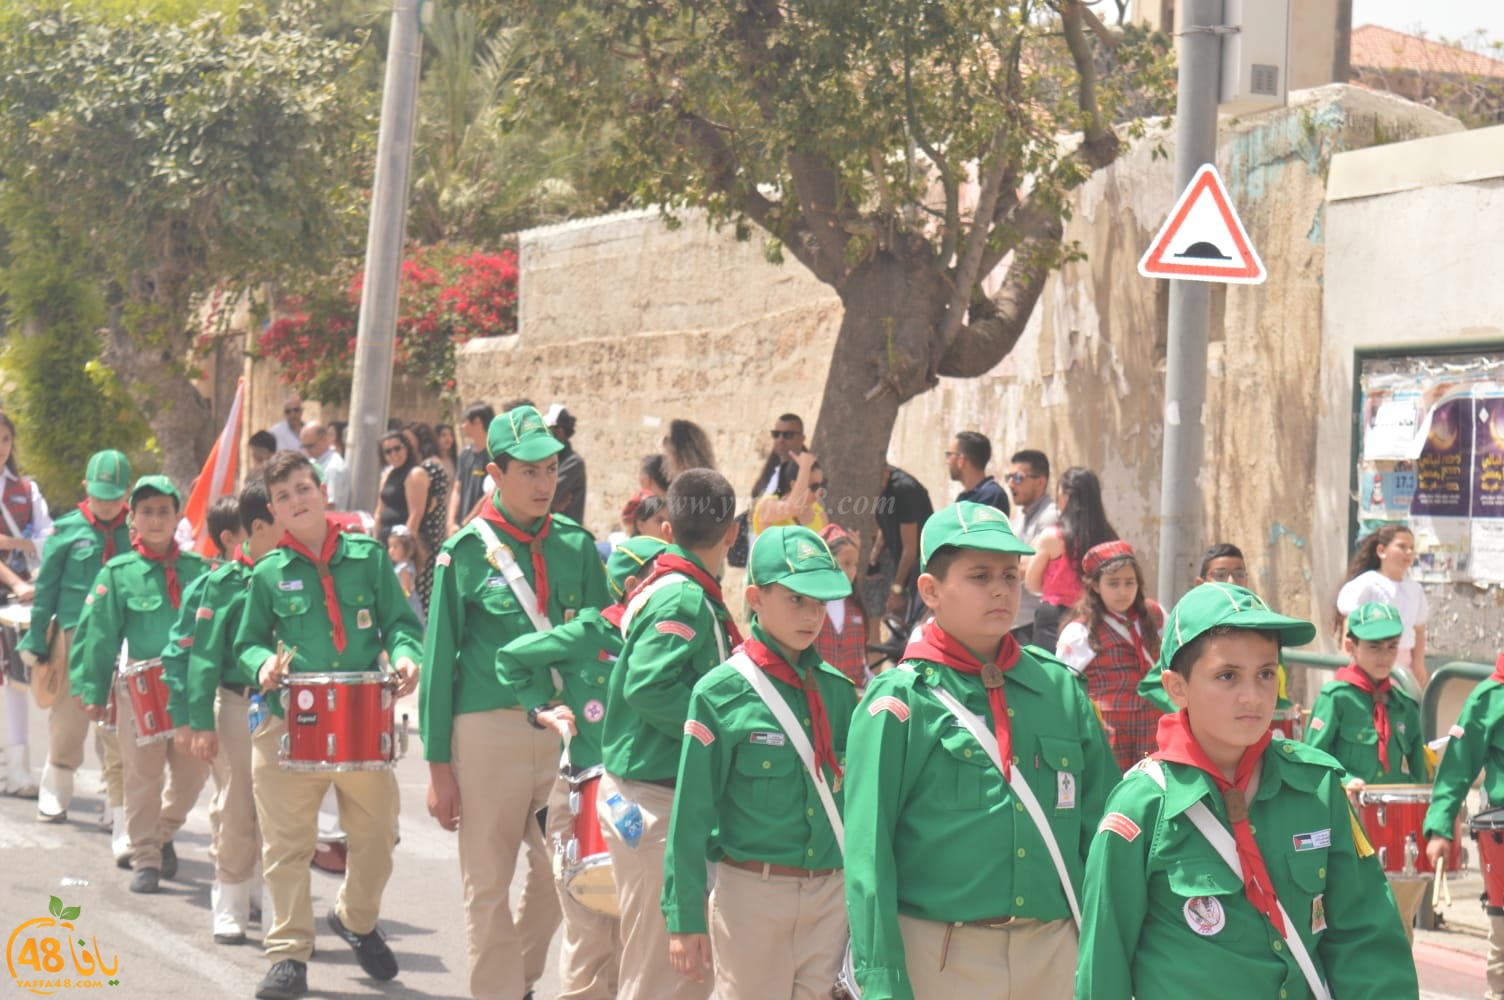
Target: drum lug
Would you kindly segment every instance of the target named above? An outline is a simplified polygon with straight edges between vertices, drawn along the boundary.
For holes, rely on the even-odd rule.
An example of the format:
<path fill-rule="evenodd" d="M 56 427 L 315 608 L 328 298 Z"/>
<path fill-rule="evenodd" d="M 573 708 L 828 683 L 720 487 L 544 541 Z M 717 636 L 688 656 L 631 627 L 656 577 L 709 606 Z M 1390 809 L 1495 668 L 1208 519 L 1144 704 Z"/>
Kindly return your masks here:
<path fill-rule="evenodd" d="M 1382 826 L 1387 826 L 1387 805 L 1381 802 L 1377 807 L 1376 817 L 1377 825 Z"/>
<path fill-rule="evenodd" d="M 407 755 L 409 746 L 409 715 L 405 712 L 401 718 L 400 728 L 398 732 L 398 755 L 404 757 Z"/>
<path fill-rule="evenodd" d="M 279 691 L 278 696 L 285 717 L 289 704 L 289 687 L 283 686 Z"/>
<path fill-rule="evenodd" d="M 579 841 L 571 839 L 565 850 L 566 861 L 569 867 L 573 867 L 579 863 Z"/>
<path fill-rule="evenodd" d="M 1380 846 L 1378 849 L 1378 853 L 1380 868 L 1386 871 L 1388 870 L 1387 857 L 1387 846 Z"/>
<path fill-rule="evenodd" d="M 564 846 L 561 836 L 556 833 L 552 836 L 552 863 L 554 880 L 558 881 L 562 879 L 564 864 Z"/>
<path fill-rule="evenodd" d="M 331 684 L 326 687 L 326 702 L 328 711 L 333 712 L 338 707 L 338 703 L 336 686 Z"/>
<path fill-rule="evenodd" d="M 379 739 L 379 746 L 381 754 L 388 760 L 392 759 L 392 736 L 388 733 L 381 733 Z"/>
<path fill-rule="evenodd" d="M 337 761 L 336 752 L 336 735 L 330 732 L 327 737 L 326 746 L 326 759 L 330 761 Z"/>
<path fill-rule="evenodd" d="M 286 759 L 290 752 L 290 733 L 284 729 L 279 741 L 279 750 L 281 758 Z"/>
<path fill-rule="evenodd" d="M 1406 835 L 1402 873 L 1407 876 L 1413 876 L 1417 874 L 1417 863 L 1420 853 L 1415 833 L 1410 833 Z"/>
<path fill-rule="evenodd" d="M 579 815 L 581 808 L 581 794 L 579 789 L 575 788 L 570 790 L 568 797 L 568 805 L 571 815 Z"/>
<path fill-rule="evenodd" d="M 391 709 L 393 702 L 393 690 L 391 686 L 384 684 L 382 688 L 381 701 L 381 707 L 383 711 L 387 711 Z"/>

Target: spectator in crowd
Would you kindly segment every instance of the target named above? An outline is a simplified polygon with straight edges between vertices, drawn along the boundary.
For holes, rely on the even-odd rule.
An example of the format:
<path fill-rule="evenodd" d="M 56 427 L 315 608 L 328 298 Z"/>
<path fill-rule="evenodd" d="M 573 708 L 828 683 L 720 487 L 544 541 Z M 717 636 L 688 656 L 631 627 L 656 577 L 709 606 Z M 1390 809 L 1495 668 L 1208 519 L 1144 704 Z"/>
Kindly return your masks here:
<path fill-rule="evenodd" d="M 467 406 L 463 414 L 460 429 L 467 443 L 456 459 L 454 476 L 448 508 L 448 533 L 452 534 L 474 517 L 481 501 L 485 498 L 486 466 L 490 459 L 486 443 L 487 432 L 496 413 L 488 403 L 476 402 Z"/>
<path fill-rule="evenodd" d="M 416 534 L 419 542 L 419 555 L 417 588 L 425 618 L 431 594 L 435 561 L 440 547 L 447 536 L 447 501 L 449 494 L 448 475 L 439 459 L 437 442 L 429 425 L 422 422 L 412 422 L 403 431 L 419 460 L 419 469 L 427 474 L 427 488 Z"/>
<path fill-rule="evenodd" d="M 1024 449 L 1014 453 L 1010 459 L 1011 469 L 1005 478 L 1018 515 L 1017 535 L 1025 544 L 1034 547 L 1043 532 L 1058 523 L 1058 511 L 1049 491 L 1050 466 L 1048 458 L 1041 450 Z M 1013 634 L 1020 644 L 1033 644 L 1033 625 L 1040 597 L 1024 589 Z"/>
<path fill-rule="evenodd" d="M 666 472 L 670 483 L 681 473 L 690 469 L 699 468 L 716 469 L 714 450 L 709 437 L 700 426 L 691 421 L 680 419 L 675 419 L 670 422 L 669 432 L 662 441 Z"/>
<path fill-rule="evenodd" d="M 802 418 L 795 414 L 785 413 L 777 418 L 771 431 L 771 450 L 752 488 L 751 495 L 754 499 L 774 492 L 778 485 L 781 467 L 793 457 L 806 449 L 806 439 Z"/>
<path fill-rule="evenodd" d="M 1062 617 L 1082 598 L 1081 556 L 1096 546 L 1118 538 L 1103 508 L 1100 483 L 1096 475 L 1086 468 L 1072 467 L 1062 476 L 1056 498 L 1059 514 L 1059 524 L 1041 533 L 1034 547 L 1036 551 L 1026 569 L 1025 588 L 1041 598 L 1034 620 L 1033 644 L 1049 650 L 1056 649 Z"/>
<path fill-rule="evenodd" d="M 435 438 L 438 446 L 438 459 L 443 464 L 451 482 L 453 483 L 457 469 L 457 438 L 454 428 L 447 424 L 437 424 L 434 429 Z"/>
<path fill-rule="evenodd" d="M 632 511 L 631 520 L 627 525 L 630 536 L 646 536 L 668 541 L 668 533 L 665 526 L 668 518 L 667 501 L 665 497 L 654 494 L 648 494 L 640 500 Z"/>
<path fill-rule="evenodd" d="M 900 623 L 901 639 L 907 639 L 910 621 L 918 607 L 916 583 L 919 573 L 919 544 L 922 527 L 934 510 L 929 493 L 913 476 L 893 466 L 886 466 L 876 506 L 877 535 L 868 562 L 868 607 L 883 609 L 888 617 Z M 876 620 L 881 616 L 869 614 L 869 632 L 875 633 Z M 882 589 L 875 595 L 871 593 L 874 583 Z"/>
<path fill-rule="evenodd" d="M 819 533 L 824 529 L 827 519 L 821 501 L 827 489 L 823 470 L 813 452 L 803 451 L 783 464 L 779 471 L 775 490 L 757 498 L 750 517 L 751 535 L 749 546 L 755 543 L 756 536 L 769 527 L 801 525 Z"/>
<path fill-rule="evenodd" d="M 8 415 L 0 411 L 0 538 L 4 565 L 0 567 L 0 585 L 16 601 L 29 603 L 34 593 L 33 580 L 39 569 L 43 543 L 53 530 L 49 507 L 34 479 L 20 474 L 15 451 L 16 429 Z M 37 799 L 39 787 L 31 775 L 29 752 L 29 695 L 26 686 L 14 682 L 26 674 L 17 647 L 20 637 L 10 625 L 4 625 L 0 651 L 6 676 L 4 687 L 8 737 L 5 755 L 4 794 L 29 799 Z"/>
<path fill-rule="evenodd" d="M 303 401 L 299 395 L 293 394 L 286 399 L 283 405 L 283 419 L 272 426 L 270 431 L 276 442 L 276 450 L 300 451 L 301 447 L 300 433 L 302 426 Z"/>
<path fill-rule="evenodd" d="M 563 514 L 578 524 L 582 524 L 585 511 L 587 480 L 585 460 L 572 448 L 571 442 L 576 428 L 576 418 L 561 404 L 555 403 L 544 413 L 544 423 L 565 447 L 559 454 L 558 476 L 552 510 Z"/>
<path fill-rule="evenodd" d="M 1372 602 L 1390 605 L 1397 609 L 1404 628 L 1400 636 L 1397 665 L 1408 669 L 1418 684 L 1424 687 L 1428 679 L 1425 659 L 1428 604 L 1424 588 L 1408 574 L 1415 558 L 1415 539 L 1412 530 L 1403 524 L 1389 524 L 1379 528 L 1361 540 L 1348 568 L 1344 583 L 1337 596 L 1334 624 L 1345 629 L 1346 616 L 1362 604 Z"/>
<path fill-rule="evenodd" d="M 993 507 L 1006 515 L 1011 512 L 1007 492 L 986 469 L 991 457 L 992 448 L 989 440 L 977 431 L 962 431 L 956 435 L 945 455 L 950 480 L 962 483 L 963 491 L 956 498 L 957 502 L 974 502 Z"/>
<path fill-rule="evenodd" d="M 416 449 L 400 431 L 389 431 L 380 441 L 382 457 L 386 464 L 383 473 L 375 516 L 377 524 L 377 537 L 384 543 L 396 525 L 405 525 L 409 534 L 421 541 L 419 530 L 428 495 L 429 477 L 418 461 Z"/>
<path fill-rule="evenodd" d="M 271 432 L 263 429 L 253 433 L 249 439 L 248 446 L 251 468 L 255 469 L 265 464 L 278 449 L 277 441 Z"/>
<path fill-rule="evenodd" d="M 344 421 L 331 421 L 327 425 L 330 429 L 332 444 L 336 451 L 343 457 L 345 453 L 348 422 Z"/>
<path fill-rule="evenodd" d="M 639 489 L 663 496 L 667 495 L 669 482 L 665 466 L 665 456 L 661 453 L 654 453 L 644 457 L 640 463 L 639 476 Z"/>
<path fill-rule="evenodd" d="M 300 432 L 302 450 L 318 465 L 331 509 L 339 511 L 349 510 L 349 484 L 347 467 L 343 457 L 333 446 L 333 435 L 325 425 L 316 422 L 304 425 Z"/>

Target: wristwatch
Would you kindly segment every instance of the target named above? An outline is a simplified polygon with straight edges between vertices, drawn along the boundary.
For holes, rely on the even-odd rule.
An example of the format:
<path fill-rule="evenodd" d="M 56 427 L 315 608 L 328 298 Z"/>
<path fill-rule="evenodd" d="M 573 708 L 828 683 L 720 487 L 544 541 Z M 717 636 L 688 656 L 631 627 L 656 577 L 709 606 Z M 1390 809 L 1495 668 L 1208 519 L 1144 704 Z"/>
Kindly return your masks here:
<path fill-rule="evenodd" d="M 551 710 L 554 706 L 546 704 L 540 705 L 528 710 L 526 714 L 526 718 L 529 725 L 538 730 L 546 730 L 548 727 L 538 721 L 538 717 L 541 712 Z"/>
<path fill-rule="evenodd" d="M 905 588 L 899 584 L 895 583 L 890 586 L 890 593 L 894 595 L 903 595 L 905 592 Z"/>

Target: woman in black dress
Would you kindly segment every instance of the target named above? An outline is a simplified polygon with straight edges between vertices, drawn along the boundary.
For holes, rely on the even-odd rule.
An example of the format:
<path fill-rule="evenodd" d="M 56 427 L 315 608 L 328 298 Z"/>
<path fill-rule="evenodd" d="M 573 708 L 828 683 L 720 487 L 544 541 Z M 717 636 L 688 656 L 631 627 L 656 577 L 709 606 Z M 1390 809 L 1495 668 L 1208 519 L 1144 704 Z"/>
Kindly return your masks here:
<path fill-rule="evenodd" d="M 429 492 L 428 472 L 418 464 L 416 449 L 401 432 L 393 431 L 381 438 L 382 455 L 386 465 L 375 514 L 378 537 L 384 542 L 396 525 L 405 525 L 412 536 L 420 539 L 420 558 L 422 545 L 418 530 Z"/>
<path fill-rule="evenodd" d="M 415 534 L 419 541 L 420 555 L 417 589 L 425 614 L 428 608 L 437 554 L 446 537 L 447 519 L 447 506 L 450 478 L 440 459 L 436 438 L 427 423 L 415 422 L 404 427 L 404 432 L 420 461 L 417 471 L 426 475 L 427 483 L 427 494 L 421 509 L 418 528 Z"/>

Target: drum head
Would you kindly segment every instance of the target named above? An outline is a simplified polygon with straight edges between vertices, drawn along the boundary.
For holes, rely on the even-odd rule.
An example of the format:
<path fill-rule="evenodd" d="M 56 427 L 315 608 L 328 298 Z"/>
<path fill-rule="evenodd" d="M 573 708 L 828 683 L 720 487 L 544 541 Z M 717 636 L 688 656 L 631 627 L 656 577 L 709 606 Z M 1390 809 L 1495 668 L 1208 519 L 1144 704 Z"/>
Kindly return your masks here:
<path fill-rule="evenodd" d="M 1467 821 L 1471 830 L 1504 830 L 1504 806 L 1487 810 L 1472 816 Z"/>
<path fill-rule="evenodd" d="M 862 995 L 856 980 L 854 970 L 854 959 L 849 941 L 844 954 L 840 973 L 832 993 L 833 1000 L 861 1000 Z"/>
<path fill-rule="evenodd" d="M 595 912 L 608 916 L 620 917 L 619 902 L 609 855 L 596 855 L 583 860 L 578 867 L 566 872 L 564 876 L 565 886 L 572 896 L 583 906 Z"/>

